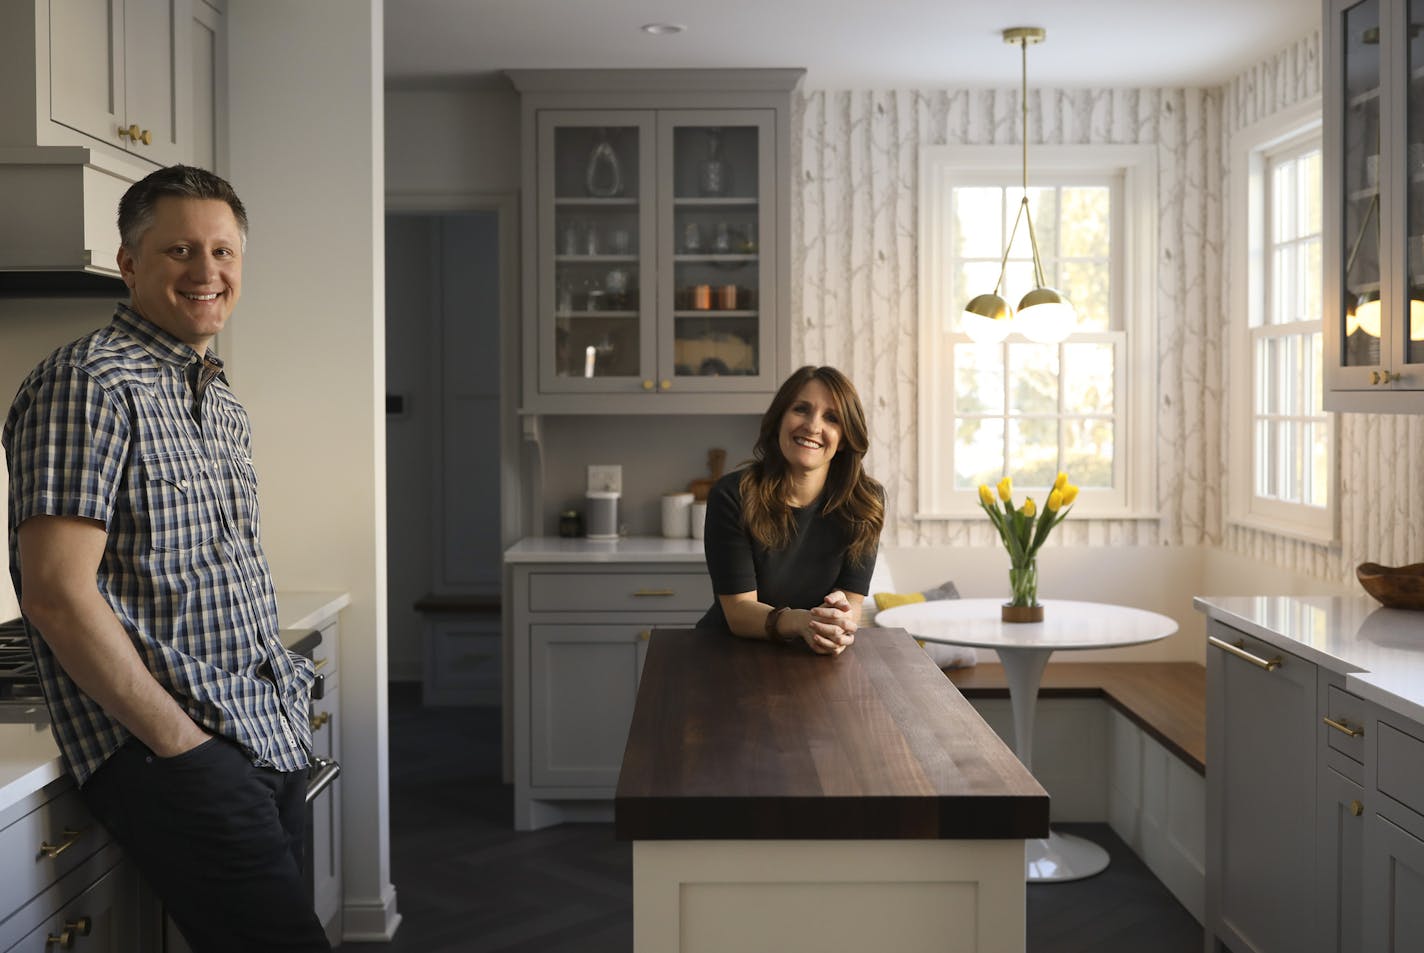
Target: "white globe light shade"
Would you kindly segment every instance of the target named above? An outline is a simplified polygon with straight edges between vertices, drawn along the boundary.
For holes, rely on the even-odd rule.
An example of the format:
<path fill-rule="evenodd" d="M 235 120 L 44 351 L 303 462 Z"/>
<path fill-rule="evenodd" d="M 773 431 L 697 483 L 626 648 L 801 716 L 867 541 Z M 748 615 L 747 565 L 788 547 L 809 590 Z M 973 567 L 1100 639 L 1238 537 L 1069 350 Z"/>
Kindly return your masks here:
<path fill-rule="evenodd" d="M 1072 332 L 1076 323 L 1076 310 L 1056 289 L 1041 287 L 1028 292 L 1021 300 L 1015 322 L 1017 330 L 1031 340 L 1039 343 L 1054 344 L 1065 340 Z"/>
<path fill-rule="evenodd" d="M 960 322 L 961 328 L 975 343 L 983 345 L 1000 343 L 1006 337 L 1010 329 L 1012 315 L 1006 302 L 996 294 L 984 294 L 976 297 L 970 301 L 961 315 Z"/>

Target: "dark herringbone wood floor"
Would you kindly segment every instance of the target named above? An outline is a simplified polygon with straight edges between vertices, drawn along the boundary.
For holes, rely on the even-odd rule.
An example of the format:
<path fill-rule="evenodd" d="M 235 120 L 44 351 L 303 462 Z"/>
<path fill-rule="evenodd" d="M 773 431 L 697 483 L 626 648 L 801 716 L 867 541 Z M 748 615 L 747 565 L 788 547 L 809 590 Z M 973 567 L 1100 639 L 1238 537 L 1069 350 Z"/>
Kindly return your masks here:
<path fill-rule="evenodd" d="M 392 685 L 390 708 L 391 863 L 403 923 L 387 951 L 407 953 L 632 953 L 630 845 L 614 840 L 611 825 L 567 825 L 528 834 L 512 831 L 512 790 L 499 782 L 499 711 L 480 708 L 421 708 L 417 686 Z M 1201 927 L 1104 824 L 1062 826 L 1105 845 L 1113 859 L 1107 871 L 1089 880 L 1059 885 L 1030 885 L 1028 892 L 1028 953 L 1200 953 L 1203 941 Z M 894 953 L 893 939 L 887 937 L 886 950 Z"/>

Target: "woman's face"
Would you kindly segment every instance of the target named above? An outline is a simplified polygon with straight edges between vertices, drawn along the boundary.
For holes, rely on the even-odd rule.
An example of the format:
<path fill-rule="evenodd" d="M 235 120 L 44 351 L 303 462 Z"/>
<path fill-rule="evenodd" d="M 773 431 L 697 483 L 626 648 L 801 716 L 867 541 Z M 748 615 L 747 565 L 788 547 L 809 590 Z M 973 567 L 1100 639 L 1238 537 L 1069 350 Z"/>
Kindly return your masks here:
<path fill-rule="evenodd" d="M 782 418 L 779 437 L 779 449 L 793 471 L 809 472 L 828 467 L 839 446 L 842 424 L 829 390 L 819 381 L 813 379 L 806 384 L 797 395 Z"/>

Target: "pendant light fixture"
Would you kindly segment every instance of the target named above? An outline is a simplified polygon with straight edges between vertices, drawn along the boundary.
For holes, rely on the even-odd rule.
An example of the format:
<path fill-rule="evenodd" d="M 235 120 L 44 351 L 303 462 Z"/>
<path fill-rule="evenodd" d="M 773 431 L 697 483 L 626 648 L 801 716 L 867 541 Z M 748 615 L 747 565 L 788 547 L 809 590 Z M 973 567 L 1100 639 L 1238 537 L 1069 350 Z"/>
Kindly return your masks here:
<path fill-rule="evenodd" d="M 1020 45 L 1022 58 L 1022 80 L 1021 97 L 1023 166 L 1023 195 L 1001 261 L 1001 270 L 993 292 L 976 296 L 965 307 L 961 320 L 962 329 L 978 344 L 999 343 L 1012 329 L 1041 344 L 1062 342 L 1072 331 L 1077 318 L 1073 307 L 1059 291 L 1047 284 L 1029 208 L 1027 150 L 1028 125 L 1027 84 L 1027 46 L 1045 41 L 1046 31 L 1035 26 L 1004 29 L 1002 36 L 1006 43 Z M 1032 254 L 1034 286 L 1020 301 L 1016 315 L 1001 295 L 1010 251 L 1021 220 L 1026 223 Z"/>

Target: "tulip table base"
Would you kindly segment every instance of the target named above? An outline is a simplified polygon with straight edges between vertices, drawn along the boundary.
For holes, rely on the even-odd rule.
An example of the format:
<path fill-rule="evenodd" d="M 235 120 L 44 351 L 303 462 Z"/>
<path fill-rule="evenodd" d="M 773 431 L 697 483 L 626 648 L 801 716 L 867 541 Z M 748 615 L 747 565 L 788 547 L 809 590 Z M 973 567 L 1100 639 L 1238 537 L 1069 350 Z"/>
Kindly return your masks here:
<path fill-rule="evenodd" d="M 916 639 L 996 650 L 1004 669 L 1014 720 L 1014 751 L 1023 765 L 1031 771 L 1037 696 L 1044 668 L 1054 651 L 1119 647 L 1146 643 L 1165 638 L 1177 631 L 1177 623 L 1168 617 L 1138 609 L 1104 604 L 1066 601 L 1045 601 L 1043 622 L 1013 623 L 1002 620 L 999 600 L 971 599 L 914 603 L 885 610 L 876 616 L 876 626 L 907 629 Z M 1050 832 L 1049 838 L 1026 841 L 1026 873 L 1028 882 L 1061 882 L 1091 877 L 1108 867 L 1109 858 L 1106 850 L 1080 837 Z"/>
<path fill-rule="evenodd" d="M 1109 865 L 1109 855 L 1104 848 L 1084 838 L 1052 831 L 1049 837 L 1026 840 L 1026 872 L 1028 882 L 1060 882 L 1084 879 L 1102 872 Z"/>

